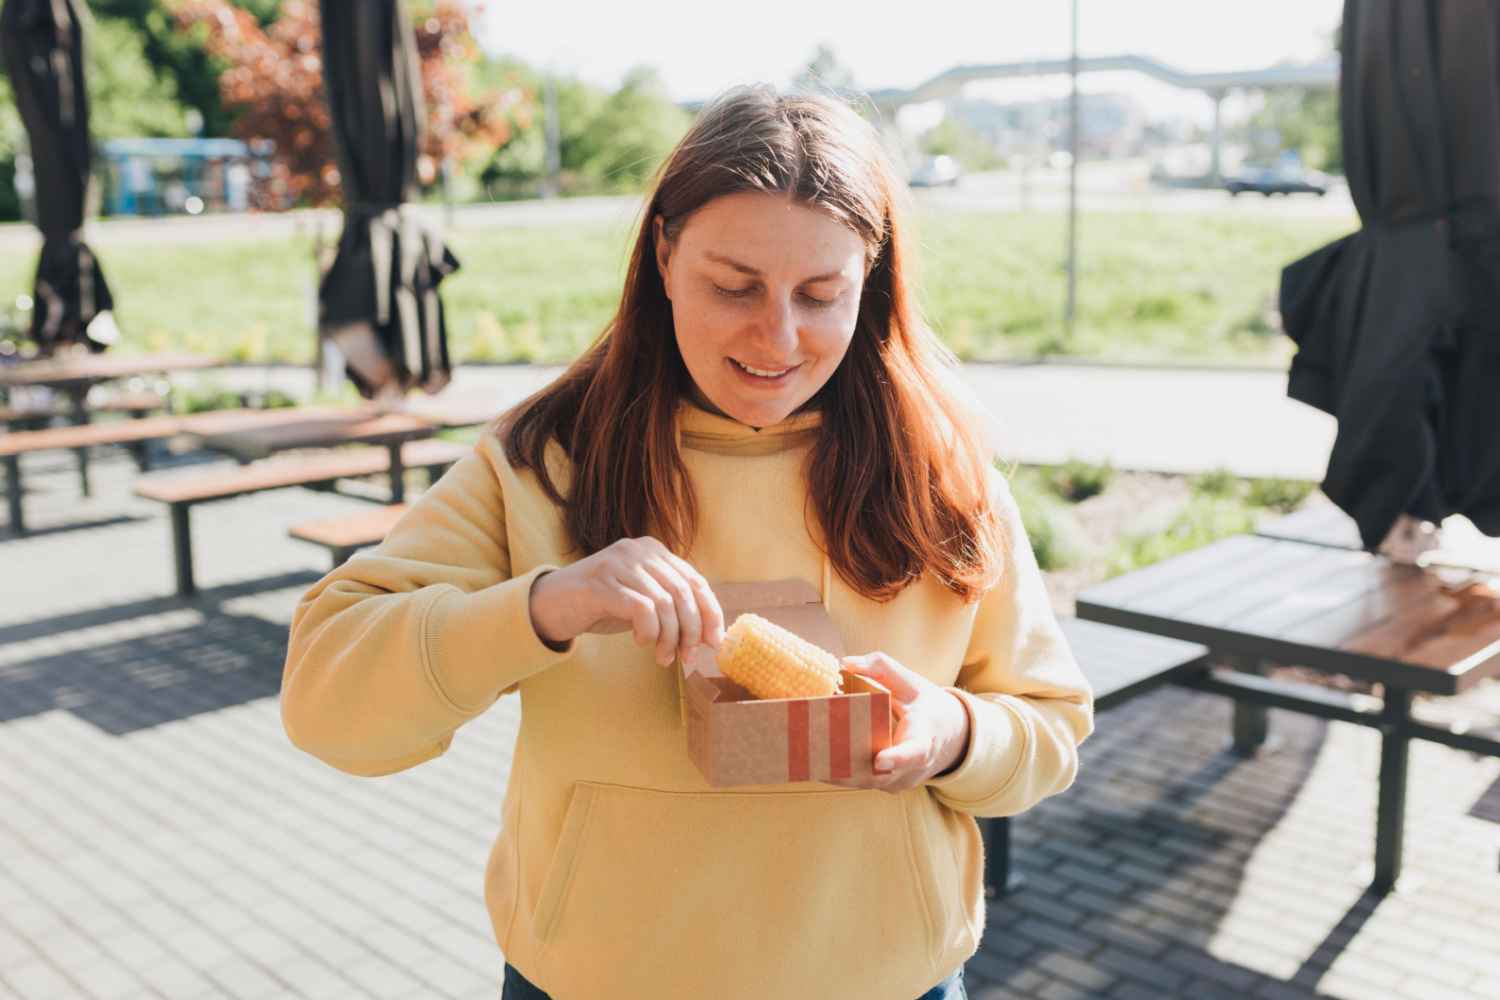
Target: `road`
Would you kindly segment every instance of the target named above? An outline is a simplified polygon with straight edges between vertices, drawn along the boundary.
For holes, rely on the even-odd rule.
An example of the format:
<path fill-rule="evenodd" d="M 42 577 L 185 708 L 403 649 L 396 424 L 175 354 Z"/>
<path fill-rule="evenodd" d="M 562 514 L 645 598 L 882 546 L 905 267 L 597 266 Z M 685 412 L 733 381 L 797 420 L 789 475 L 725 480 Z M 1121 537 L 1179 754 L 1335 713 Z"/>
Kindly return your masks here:
<path fill-rule="evenodd" d="M 1339 186 L 1323 198 L 1307 196 L 1267 198 L 1256 196 L 1231 197 L 1224 191 L 1153 187 L 1141 163 L 1090 163 L 1080 169 L 1080 210 L 1086 213 L 1129 212 L 1165 212 L 1253 218 L 1278 216 L 1346 218 L 1352 230 L 1359 224 L 1346 188 Z M 325 239 L 337 239 L 342 215 L 336 210 L 300 210 L 287 213 L 91 220 L 86 237 L 92 245 L 276 239 L 322 232 Z M 1062 212 L 1067 206 L 1066 170 L 1042 170 L 969 175 L 952 188 L 914 190 L 914 202 L 918 212 L 968 210 Z M 640 197 L 627 196 L 489 203 L 453 207 L 451 224 L 454 229 L 598 222 L 629 228 L 643 207 Z M 0 224 L 0 251 L 37 252 L 41 235 L 30 224 Z M 421 205 L 417 210 L 437 226 L 445 223 L 447 214 L 441 205 Z"/>
<path fill-rule="evenodd" d="M 996 452 L 1005 459 L 1030 464 L 1056 464 L 1072 459 L 1111 463 L 1118 468 L 1192 474 L 1224 467 L 1241 476 L 1274 476 L 1321 481 L 1337 428 L 1332 417 L 1286 397 L 1286 375 L 1279 371 L 1190 368 L 1146 368 L 1093 364 L 974 364 L 963 365 L 962 377 L 985 411 Z M 456 370 L 452 392 L 492 397 L 498 412 L 550 382 L 564 369 L 554 366 L 508 365 L 464 365 Z M 315 388 L 310 368 L 238 368 L 180 376 L 174 380 L 186 386 L 196 383 L 241 391 L 265 391 L 274 387 L 305 399 Z"/>

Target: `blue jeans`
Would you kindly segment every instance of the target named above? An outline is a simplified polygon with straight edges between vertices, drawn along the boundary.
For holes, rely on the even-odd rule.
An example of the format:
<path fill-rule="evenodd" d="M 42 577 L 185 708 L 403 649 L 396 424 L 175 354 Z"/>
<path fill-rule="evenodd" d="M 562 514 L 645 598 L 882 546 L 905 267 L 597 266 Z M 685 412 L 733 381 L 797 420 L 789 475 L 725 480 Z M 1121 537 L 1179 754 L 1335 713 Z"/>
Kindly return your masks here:
<path fill-rule="evenodd" d="M 501 1000 L 551 1000 L 548 995 L 523 977 L 516 969 L 507 963 L 504 970 L 504 977 Z M 958 970 L 921 996 L 917 1000 L 967 1000 L 967 994 L 963 982 L 963 967 Z"/>

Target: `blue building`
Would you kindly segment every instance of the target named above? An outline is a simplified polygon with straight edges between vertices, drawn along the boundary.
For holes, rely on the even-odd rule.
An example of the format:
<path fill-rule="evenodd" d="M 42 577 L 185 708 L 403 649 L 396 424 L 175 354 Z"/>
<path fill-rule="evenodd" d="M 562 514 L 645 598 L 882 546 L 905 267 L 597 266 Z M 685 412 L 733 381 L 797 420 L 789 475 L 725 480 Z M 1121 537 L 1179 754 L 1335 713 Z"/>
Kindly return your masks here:
<path fill-rule="evenodd" d="M 244 211 L 256 206 L 256 183 L 270 176 L 270 157 L 275 145 L 267 140 L 250 144 L 229 138 L 133 138 L 107 140 L 99 144 L 98 151 L 104 194 L 101 214 L 112 216 Z"/>

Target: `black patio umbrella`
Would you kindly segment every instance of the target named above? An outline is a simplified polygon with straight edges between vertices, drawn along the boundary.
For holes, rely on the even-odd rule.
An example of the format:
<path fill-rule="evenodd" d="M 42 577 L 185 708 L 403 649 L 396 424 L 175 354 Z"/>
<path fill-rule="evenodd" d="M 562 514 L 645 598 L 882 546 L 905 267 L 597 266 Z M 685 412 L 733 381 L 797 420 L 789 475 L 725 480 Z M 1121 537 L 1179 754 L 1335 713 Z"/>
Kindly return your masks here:
<path fill-rule="evenodd" d="M 320 283 L 320 335 L 334 343 L 345 358 L 347 374 L 366 398 L 398 394 L 414 386 L 436 393 L 449 382 L 451 372 L 439 283 L 460 266 L 437 232 L 417 217 L 406 203 L 416 191 L 416 164 L 425 120 L 414 32 L 401 0 L 321 0 L 324 80 L 338 151 L 344 197 L 344 224 L 335 261 Z"/>
<path fill-rule="evenodd" d="M 1500 4 L 1459 0 L 1345 0 L 1340 113 L 1346 173 L 1363 228 L 1286 267 L 1281 282 L 1281 306 L 1286 332 L 1300 347 L 1291 367 L 1288 394 L 1338 417 L 1338 430 L 1322 489 L 1357 521 L 1364 545 L 1373 551 L 1402 513 L 1436 522 L 1462 512 L 1485 534 L 1500 535 Z"/>
<path fill-rule="evenodd" d="M 44 355 L 67 343 L 83 343 L 97 353 L 115 340 L 115 327 L 109 317 L 95 324 L 95 317 L 112 310 L 113 300 L 96 257 L 81 238 L 93 147 L 89 132 L 89 105 L 85 82 L 86 7 L 82 0 L 8 0 L 0 10 L 0 55 L 27 133 L 35 180 L 36 222 L 45 238 L 34 281 L 31 336 Z"/>

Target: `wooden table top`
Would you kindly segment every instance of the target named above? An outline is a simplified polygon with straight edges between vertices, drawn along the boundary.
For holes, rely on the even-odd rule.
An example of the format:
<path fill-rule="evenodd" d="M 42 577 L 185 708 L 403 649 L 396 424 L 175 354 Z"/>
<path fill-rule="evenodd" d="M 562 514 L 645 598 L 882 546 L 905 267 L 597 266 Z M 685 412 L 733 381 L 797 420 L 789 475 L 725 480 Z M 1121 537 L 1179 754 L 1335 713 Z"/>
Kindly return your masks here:
<path fill-rule="evenodd" d="M 1452 695 L 1500 672 L 1500 593 L 1483 582 L 1448 583 L 1433 573 L 1361 551 L 1253 535 L 1239 535 L 1086 589 L 1077 599 L 1077 616 L 1204 644 L 1215 651 L 1331 672 L 1419 691 Z"/>
<path fill-rule="evenodd" d="M 1363 544 L 1355 521 L 1336 505 L 1329 503 L 1307 507 L 1282 517 L 1277 518 L 1257 528 L 1258 535 L 1346 549 L 1363 549 Z"/>
<path fill-rule="evenodd" d="M 98 355 L 28 361 L 13 365 L 0 366 L 0 387 L 38 386 L 56 388 L 78 387 L 139 375 L 203 369 L 221 366 L 223 362 L 213 357 L 180 354 L 110 356 Z"/>
<path fill-rule="evenodd" d="M 287 419 L 271 423 L 199 434 L 201 444 L 207 448 L 227 453 L 246 461 L 263 458 L 280 451 L 301 448 L 320 448 L 354 444 L 390 445 L 432 437 L 438 429 L 432 422 L 410 415 L 397 413 L 374 415 L 362 409 L 345 413 L 329 413 Z"/>
<path fill-rule="evenodd" d="M 468 391 L 458 394 L 451 389 L 435 396 L 415 395 L 402 401 L 396 411 L 418 417 L 444 428 L 468 427 L 487 423 L 499 416 L 505 407 L 492 391 Z"/>

